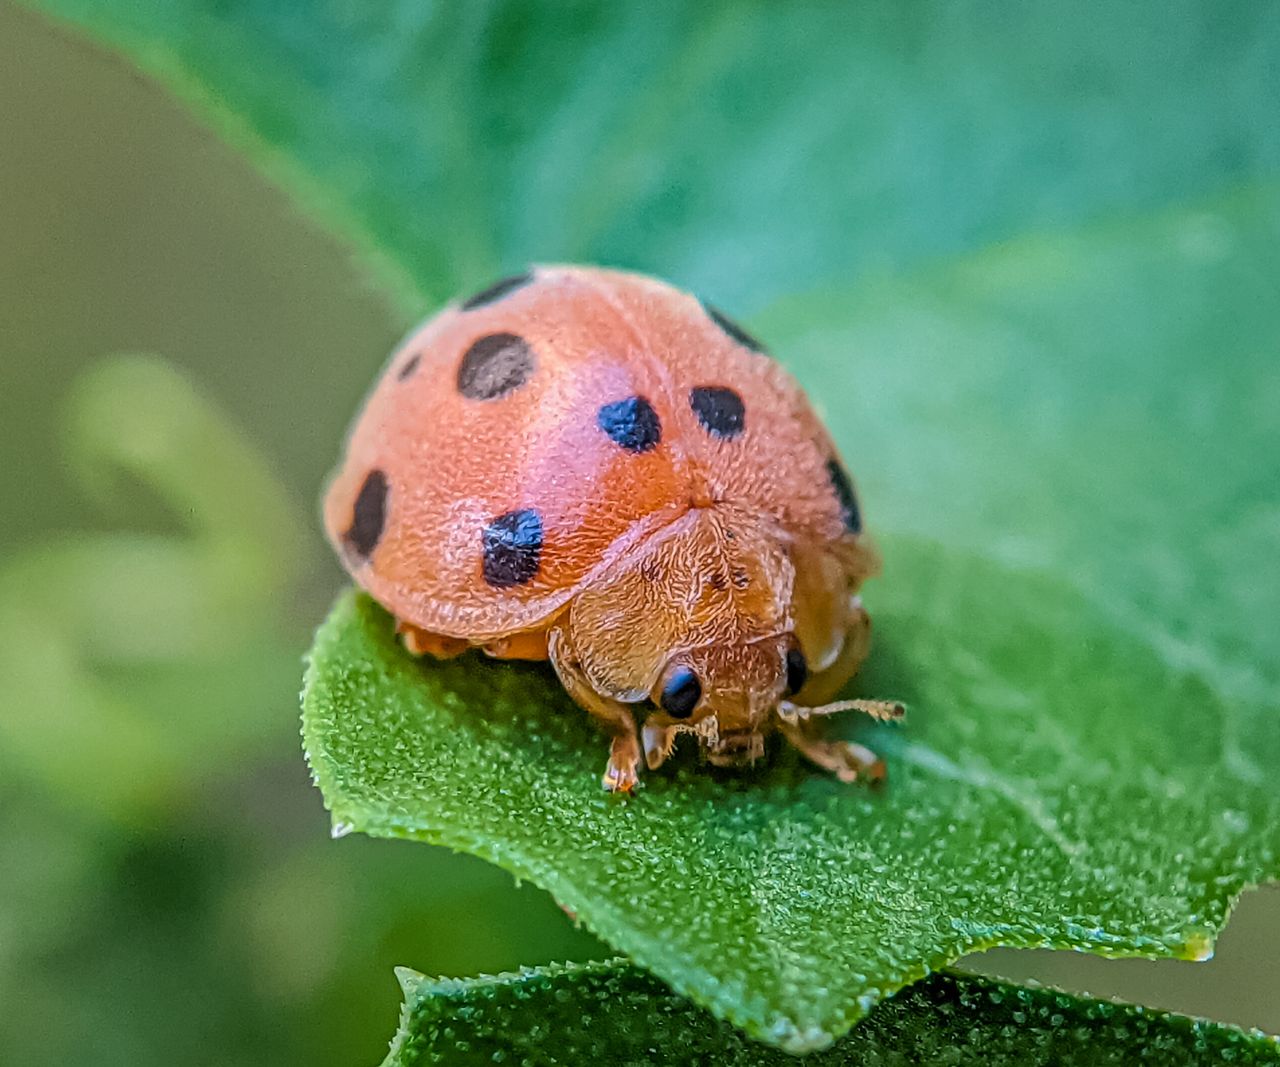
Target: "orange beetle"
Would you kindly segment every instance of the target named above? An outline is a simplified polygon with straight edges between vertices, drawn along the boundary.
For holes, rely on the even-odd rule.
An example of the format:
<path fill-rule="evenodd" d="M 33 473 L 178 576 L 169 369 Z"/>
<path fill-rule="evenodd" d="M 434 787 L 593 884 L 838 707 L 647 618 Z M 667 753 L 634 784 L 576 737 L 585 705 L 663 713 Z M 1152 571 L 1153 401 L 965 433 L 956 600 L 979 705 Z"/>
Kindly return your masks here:
<path fill-rule="evenodd" d="M 846 781 L 881 777 L 884 765 L 865 747 L 819 737 L 813 717 L 851 708 L 885 719 L 902 715 L 901 705 L 882 701 L 829 702 L 867 656 L 870 621 L 856 592 L 878 563 L 864 536 L 855 493 L 831 440 L 797 384 L 752 337 L 715 309 L 662 282 L 635 274 L 581 267 L 544 266 L 504 280 L 435 316 L 407 339 L 366 402 L 324 503 L 327 533 L 354 579 L 393 614 L 410 652 L 448 658 L 477 645 L 493 657 L 550 660 L 565 689 L 613 737 L 603 783 L 607 790 L 633 790 L 642 751 L 650 769 L 662 765 L 680 732 L 695 733 L 713 765 L 742 765 L 762 756 L 766 734 L 776 729 L 811 760 Z M 634 710 L 651 700 L 638 736 Z"/>

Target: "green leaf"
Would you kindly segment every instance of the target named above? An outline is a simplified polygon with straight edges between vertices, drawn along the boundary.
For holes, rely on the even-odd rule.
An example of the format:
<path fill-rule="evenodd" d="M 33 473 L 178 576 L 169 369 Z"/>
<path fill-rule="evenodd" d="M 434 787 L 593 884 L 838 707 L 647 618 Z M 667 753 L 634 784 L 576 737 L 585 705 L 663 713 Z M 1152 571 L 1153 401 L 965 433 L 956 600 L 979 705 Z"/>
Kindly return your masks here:
<path fill-rule="evenodd" d="M 777 293 L 933 259 L 1021 233 L 1214 193 L 1278 163 L 1280 142 L 1273 57 L 1280 44 L 1280 14 L 1272 4 L 1180 2 L 1139 6 L 1087 0 L 1063 8 L 963 0 L 928 9 L 885 0 L 859 4 L 769 4 L 722 0 L 658 5 L 549 0 L 283 4 L 270 0 L 22 0 L 91 30 L 163 80 L 371 257 L 413 314 L 532 260 L 594 261 L 651 270 L 737 308 L 755 308 Z"/>
<path fill-rule="evenodd" d="M 647 777 L 647 788 L 630 803 L 603 796 L 597 783 L 604 744 L 543 668 L 482 662 L 418 663 L 398 649 L 388 617 L 366 597 L 345 596 L 317 637 L 305 693 L 305 740 L 336 825 L 380 835 L 414 837 L 477 853 L 545 887 L 595 932 L 681 991 L 754 1034 L 793 1050 L 820 1047 L 843 1032 L 880 997 L 968 951 L 995 944 L 1086 948 L 1113 954 L 1204 956 L 1234 894 L 1271 872 L 1280 804 L 1270 790 L 1247 788 L 1224 769 L 1213 729 L 1232 713 L 1197 677 L 1177 673 L 1072 591 L 927 542 L 892 537 L 885 546 L 897 576 L 879 592 L 882 644 L 862 688 L 904 694 L 918 711 L 904 730 L 865 730 L 863 737 L 890 757 L 892 781 L 882 794 L 851 789 L 783 757 L 756 778 L 718 780 L 694 765 Z M 1273 731 L 1255 738 L 1262 762 L 1280 757 Z"/>
<path fill-rule="evenodd" d="M 784 1067 L 798 1062 L 793 1056 L 746 1041 L 730 1027 L 671 992 L 650 977 L 620 962 L 553 966 L 488 978 L 431 980 L 404 968 L 398 972 L 405 994 L 401 1025 L 383 1067 L 447 1064 L 451 1067 L 500 1063 L 531 1067 L 603 1063 L 640 1067 L 664 1067 L 694 1063 L 710 1067 Z M 1243 1065 L 1280 1063 L 1276 1040 L 1218 1024 L 1040 989 L 1021 988 L 986 979 L 938 973 L 879 1006 L 843 1041 L 802 1061 L 808 1067 L 944 1067 L 975 1062 L 994 1067 L 1159 1064 L 1169 1067 L 1230 1062 Z"/>
<path fill-rule="evenodd" d="M 1277 617 L 1280 276 L 1280 90 L 1274 77 L 1280 10 L 1267 4 L 1009 6 L 961 2 L 927 12 L 888 0 L 868 5 L 439 3 L 281 5 L 264 0 L 48 0 L 37 5 L 91 28 L 167 81 L 376 259 L 406 301 L 443 298 L 533 258 L 595 260 L 649 269 L 745 310 L 828 411 L 886 553 L 887 573 L 868 591 L 880 641 L 861 691 L 909 698 L 915 713 L 904 729 L 864 731 L 890 757 L 891 783 L 881 795 L 844 790 L 786 759 L 758 779 L 716 781 L 692 768 L 655 776 L 634 803 L 611 803 L 595 792 L 603 746 L 542 669 L 475 662 L 417 666 L 398 652 L 377 609 L 345 599 L 320 634 L 309 673 L 305 734 L 317 775 L 339 824 L 472 850 L 546 887 L 615 945 L 713 1011 L 789 1049 L 817 1047 L 839 1035 L 879 997 L 974 946 L 1060 944 L 1113 953 L 1205 955 L 1237 892 L 1280 871 L 1280 809 L 1268 779 L 1280 753 L 1280 638 Z"/>

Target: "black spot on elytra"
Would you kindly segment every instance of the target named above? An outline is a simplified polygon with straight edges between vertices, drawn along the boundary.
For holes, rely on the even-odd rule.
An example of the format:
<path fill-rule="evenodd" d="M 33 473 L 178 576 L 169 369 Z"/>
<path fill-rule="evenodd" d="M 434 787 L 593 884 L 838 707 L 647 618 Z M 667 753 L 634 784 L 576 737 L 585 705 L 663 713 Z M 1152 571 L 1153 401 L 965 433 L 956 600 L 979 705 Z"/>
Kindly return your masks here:
<path fill-rule="evenodd" d="M 862 524 L 859 507 L 851 481 L 838 459 L 833 458 L 828 461 L 826 469 L 841 508 L 842 517 L 845 527 L 851 534 L 861 534 Z"/>
<path fill-rule="evenodd" d="M 532 376 L 536 363 L 534 351 L 522 337 L 508 333 L 496 333 L 481 337 L 470 346 L 460 363 L 457 375 L 457 388 L 464 397 L 476 400 L 492 400 L 506 395 L 523 385 Z"/>
<path fill-rule="evenodd" d="M 418 367 L 420 362 L 420 354 L 414 353 L 402 366 L 397 373 L 397 379 L 403 381 L 412 375 Z"/>
<path fill-rule="evenodd" d="M 708 574 L 707 579 L 709 585 L 716 591 L 723 591 L 727 589 L 728 584 L 728 580 L 723 572 L 716 571 Z"/>
<path fill-rule="evenodd" d="M 702 305 L 707 314 L 723 332 L 736 342 L 753 351 L 763 354 L 767 352 L 765 346 L 757 339 L 718 309 L 703 300 Z"/>
<path fill-rule="evenodd" d="M 745 425 L 745 409 L 741 397 L 732 389 L 716 386 L 705 386 L 692 389 L 689 396 L 691 408 L 704 428 L 713 435 L 723 438 L 732 438 L 742 433 Z"/>
<path fill-rule="evenodd" d="M 496 517 L 485 526 L 482 532 L 483 574 L 486 583 L 495 588 L 509 588 L 527 583 L 537 575 L 540 565 L 544 534 L 541 516 L 533 509 L 517 509 Z"/>
<path fill-rule="evenodd" d="M 734 568 L 731 576 L 732 584 L 738 589 L 745 589 L 750 583 L 750 578 L 746 570 L 742 568 Z"/>
<path fill-rule="evenodd" d="M 503 278 L 465 300 L 461 305 L 462 310 L 467 311 L 490 305 L 496 302 L 514 291 L 523 287 L 533 281 L 534 277 L 531 271 Z"/>
<path fill-rule="evenodd" d="M 647 399 L 638 395 L 601 406 L 597 414 L 597 422 L 601 430 L 612 440 L 624 449 L 636 453 L 651 451 L 661 442 L 661 424 L 658 414 Z"/>
<path fill-rule="evenodd" d="M 367 559 L 375 549 L 382 535 L 385 524 L 387 495 L 389 487 L 385 473 L 377 468 L 368 473 L 357 495 L 353 508 L 352 524 L 343 536 L 344 543 L 352 554 L 362 560 Z"/>

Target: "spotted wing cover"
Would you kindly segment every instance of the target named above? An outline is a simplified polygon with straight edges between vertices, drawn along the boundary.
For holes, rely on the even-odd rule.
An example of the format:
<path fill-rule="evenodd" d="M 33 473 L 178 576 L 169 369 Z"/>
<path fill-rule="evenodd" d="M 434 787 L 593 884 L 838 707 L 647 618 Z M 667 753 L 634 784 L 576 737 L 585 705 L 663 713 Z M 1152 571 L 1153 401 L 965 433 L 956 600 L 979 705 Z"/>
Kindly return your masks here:
<path fill-rule="evenodd" d="M 352 432 L 347 458 L 326 499 L 326 525 L 355 578 L 399 617 L 431 631 L 475 639 L 532 627 L 556 611 L 592 573 L 696 504 L 731 502 L 768 515 L 794 540 L 818 545 L 850 540 L 860 530 L 856 499 L 829 438 L 796 382 L 740 327 L 693 297 L 653 279 L 614 271 L 547 267 L 498 283 L 428 322 L 398 351 Z"/>
<path fill-rule="evenodd" d="M 857 540 L 862 523 L 853 486 L 830 437 L 797 381 L 764 349 L 763 345 L 720 311 L 670 287 L 651 283 L 618 285 L 615 295 L 620 308 L 645 334 L 651 351 L 663 360 L 675 433 L 697 478 L 704 478 L 710 498 L 752 508 L 776 518 L 792 539 L 818 545 Z"/>
<path fill-rule="evenodd" d="M 596 272 L 543 267 L 534 274 L 508 279 L 433 318 L 403 344 L 368 400 L 349 440 L 346 457 L 327 494 L 324 513 L 329 534 L 356 580 L 398 617 L 431 631 L 473 640 L 533 627 L 556 611 L 607 556 L 671 521 L 687 504 L 679 452 L 665 446 L 669 414 L 661 409 L 662 386 L 639 333 L 631 327 Z"/>

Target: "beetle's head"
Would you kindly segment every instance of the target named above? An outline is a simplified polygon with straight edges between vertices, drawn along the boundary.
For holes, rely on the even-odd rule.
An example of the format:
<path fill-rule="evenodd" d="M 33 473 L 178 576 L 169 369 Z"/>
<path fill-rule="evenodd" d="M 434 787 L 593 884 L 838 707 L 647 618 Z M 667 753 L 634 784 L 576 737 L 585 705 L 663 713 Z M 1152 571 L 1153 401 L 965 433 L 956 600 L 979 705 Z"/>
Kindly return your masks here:
<path fill-rule="evenodd" d="M 764 754 L 764 740 L 780 701 L 797 694 L 807 678 L 807 667 L 798 643 L 792 634 L 781 634 L 738 645 L 708 645 L 677 653 L 666 665 L 650 695 L 656 710 L 648 717 L 644 731 L 646 757 L 651 768 L 663 762 L 675 734 L 688 731 L 698 737 L 710 762 L 718 766 L 740 766 L 753 763 Z"/>

